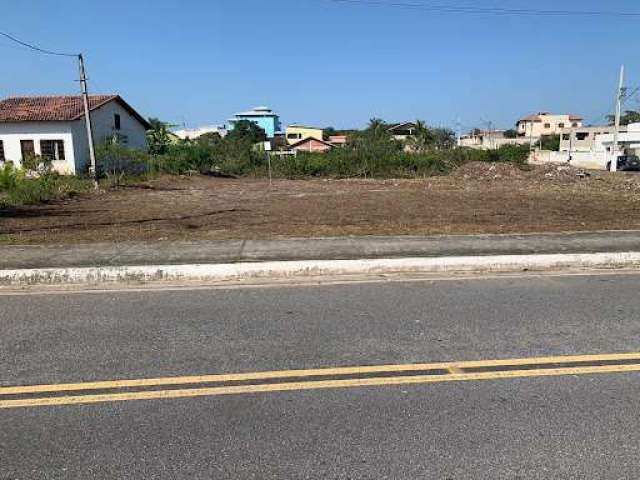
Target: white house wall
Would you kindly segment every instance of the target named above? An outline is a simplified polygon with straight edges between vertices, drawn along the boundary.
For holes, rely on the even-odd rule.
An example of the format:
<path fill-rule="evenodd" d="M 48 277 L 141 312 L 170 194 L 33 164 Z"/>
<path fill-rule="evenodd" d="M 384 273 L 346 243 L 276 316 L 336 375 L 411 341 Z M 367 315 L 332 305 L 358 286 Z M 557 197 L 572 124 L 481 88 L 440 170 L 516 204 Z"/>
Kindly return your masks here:
<path fill-rule="evenodd" d="M 3 143 L 5 158 L 8 161 L 12 161 L 16 166 L 20 166 L 22 161 L 21 144 L 21 140 L 34 140 L 35 155 L 41 155 L 40 146 L 40 140 L 60 140 L 64 141 L 65 160 L 54 162 L 53 167 L 61 173 L 67 173 L 71 174 L 75 173 L 75 151 L 73 139 L 73 122 L 17 122 L 15 123 L 4 123 L 0 124 L 0 139 Z"/>
<path fill-rule="evenodd" d="M 95 144 L 99 145 L 104 143 L 116 134 L 126 137 L 127 141 L 123 145 L 129 148 L 141 150 L 146 149 L 146 129 L 141 123 L 116 101 L 111 101 L 105 105 L 91 112 L 91 118 Z M 86 172 L 89 164 L 89 152 L 84 117 L 73 125 L 74 143 L 76 153 L 77 151 L 76 165 L 79 172 Z M 120 130 L 115 130 L 115 114 L 120 114 L 121 126 Z"/>

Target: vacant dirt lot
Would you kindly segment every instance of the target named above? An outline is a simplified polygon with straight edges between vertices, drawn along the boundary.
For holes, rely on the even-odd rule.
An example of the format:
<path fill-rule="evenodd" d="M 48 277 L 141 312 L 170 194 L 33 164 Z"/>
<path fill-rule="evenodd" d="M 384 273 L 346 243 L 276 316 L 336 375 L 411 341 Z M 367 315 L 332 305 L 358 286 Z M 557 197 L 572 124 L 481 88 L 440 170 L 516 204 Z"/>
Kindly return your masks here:
<path fill-rule="evenodd" d="M 506 165 L 469 164 L 449 176 L 414 180 L 276 180 L 271 188 L 265 180 L 198 177 L 161 177 L 140 185 L 80 196 L 59 202 L 0 212 L 0 242 L 21 244 L 140 240 L 262 238 L 290 236 L 397 235 L 407 234 L 551 232 L 608 229 L 640 229 L 640 176 L 600 173 L 585 177 L 578 176 L 576 171 L 555 167 L 537 168 L 531 171 L 522 171 Z"/>

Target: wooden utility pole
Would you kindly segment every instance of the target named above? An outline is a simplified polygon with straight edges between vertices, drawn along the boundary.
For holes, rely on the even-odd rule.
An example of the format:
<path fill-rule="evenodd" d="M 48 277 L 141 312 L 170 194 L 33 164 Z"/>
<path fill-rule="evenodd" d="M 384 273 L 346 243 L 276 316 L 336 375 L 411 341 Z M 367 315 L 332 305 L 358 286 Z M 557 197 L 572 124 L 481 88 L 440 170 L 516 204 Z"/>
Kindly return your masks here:
<path fill-rule="evenodd" d="M 88 92 L 83 55 L 78 55 L 80 78 L 81 91 L 83 99 L 85 118 L 86 131 L 89 149 L 90 161 L 89 173 L 93 180 L 95 188 L 98 188 L 95 151 L 90 112 Z"/>

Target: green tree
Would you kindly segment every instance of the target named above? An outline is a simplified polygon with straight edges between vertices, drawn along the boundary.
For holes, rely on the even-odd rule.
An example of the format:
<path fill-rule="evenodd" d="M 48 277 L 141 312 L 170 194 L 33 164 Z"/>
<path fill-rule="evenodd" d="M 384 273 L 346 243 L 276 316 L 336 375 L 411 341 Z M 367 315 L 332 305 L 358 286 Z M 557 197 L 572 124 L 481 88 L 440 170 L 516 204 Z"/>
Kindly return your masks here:
<path fill-rule="evenodd" d="M 631 123 L 640 123 L 640 111 L 628 110 L 621 115 L 621 119 L 620 124 L 623 125 L 628 125 Z M 615 115 L 607 115 L 607 119 L 610 125 L 615 125 Z"/>
<path fill-rule="evenodd" d="M 509 129 L 504 132 L 504 137 L 507 138 L 514 139 L 512 138 L 517 138 L 518 134 L 516 130 L 514 129 Z"/>
<path fill-rule="evenodd" d="M 172 142 L 169 129 L 175 126 L 159 120 L 158 118 L 149 118 L 148 120 L 150 127 L 147 131 L 146 135 L 150 153 L 157 155 L 165 154 Z"/>
<path fill-rule="evenodd" d="M 334 136 L 338 134 L 337 130 L 333 127 L 330 126 L 323 129 L 323 136 L 326 141 L 329 137 Z"/>
<path fill-rule="evenodd" d="M 217 132 L 208 132 L 203 134 L 196 139 L 196 143 L 203 145 L 207 145 L 214 146 L 219 144 L 222 140 L 221 135 Z"/>
<path fill-rule="evenodd" d="M 225 140 L 231 141 L 242 140 L 250 141 L 253 144 L 266 141 L 267 137 L 264 130 L 254 122 L 247 120 L 240 120 L 234 124 L 233 130 L 226 136 Z"/>
<path fill-rule="evenodd" d="M 542 150 L 559 151 L 560 147 L 560 135 L 543 135 L 540 140 L 540 145 Z"/>
<path fill-rule="evenodd" d="M 427 126 L 425 122 L 421 120 L 417 120 L 415 123 L 415 131 L 414 135 L 407 138 L 407 144 L 414 153 L 424 153 L 433 148 L 435 143 L 435 137 L 433 131 Z"/>
<path fill-rule="evenodd" d="M 453 148 L 456 144 L 456 137 L 455 132 L 449 129 L 445 128 L 435 128 L 431 130 L 434 140 L 434 145 L 435 149 L 440 150 L 444 150 Z"/>

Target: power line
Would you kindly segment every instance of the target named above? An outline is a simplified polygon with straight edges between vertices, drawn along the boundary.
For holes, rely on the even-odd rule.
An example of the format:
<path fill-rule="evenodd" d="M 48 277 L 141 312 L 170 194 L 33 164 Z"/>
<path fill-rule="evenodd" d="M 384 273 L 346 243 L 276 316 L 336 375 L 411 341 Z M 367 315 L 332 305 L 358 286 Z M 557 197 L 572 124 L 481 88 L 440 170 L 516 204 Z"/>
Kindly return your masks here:
<path fill-rule="evenodd" d="M 640 12 L 605 11 L 585 10 L 552 10 L 530 9 L 515 9 L 496 7 L 468 7 L 464 6 L 434 5 L 422 3 L 400 2 L 399 1 L 387 2 L 376 0 L 328 0 L 334 3 L 370 5 L 376 6 L 397 8 L 418 9 L 442 13 L 484 14 L 493 15 L 528 16 L 582 16 L 601 17 L 605 16 L 612 17 L 640 17 Z"/>
<path fill-rule="evenodd" d="M 61 52 L 57 52 L 41 48 L 21 40 L 5 32 L 0 31 L 0 35 L 20 45 L 28 48 L 39 53 L 49 55 L 69 57 L 78 57 L 78 54 L 74 54 Z"/>

